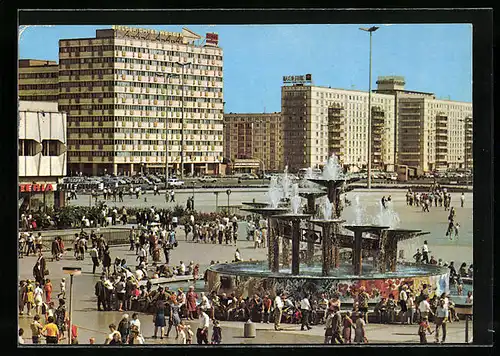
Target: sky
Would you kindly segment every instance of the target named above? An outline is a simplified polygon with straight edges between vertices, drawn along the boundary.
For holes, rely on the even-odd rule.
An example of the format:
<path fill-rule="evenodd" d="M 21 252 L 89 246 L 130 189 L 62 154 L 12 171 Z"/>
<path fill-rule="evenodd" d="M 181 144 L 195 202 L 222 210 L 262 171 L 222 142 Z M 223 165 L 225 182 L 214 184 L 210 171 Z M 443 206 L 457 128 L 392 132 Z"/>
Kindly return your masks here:
<path fill-rule="evenodd" d="M 186 27 L 202 36 L 209 32 L 219 33 L 219 45 L 223 50 L 224 89 L 225 111 L 238 113 L 277 112 L 281 111 L 281 88 L 283 75 L 299 75 L 311 73 L 314 85 L 367 91 L 369 87 L 369 34 L 358 27 L 369 27 L 375 24 L 326 25 L 187 25 L 132 26 L 166 31 L 179 32 Z M 394 25 L 379 25 L 380 29 L 372 34 L 372 88 L 376 88 L 377 76 L 396 75 L 405 77 L 406 89 L 434 93 L 438 98 L 472 102 L 472 24 L 398 24 Z M 95 26 L 61 26 L 28 28 L 22 35 L 19 45 L 19 58 L 58 60 L 58 39 L 95 37 L 95 29 L 111 28 L 111 24 Z"/>

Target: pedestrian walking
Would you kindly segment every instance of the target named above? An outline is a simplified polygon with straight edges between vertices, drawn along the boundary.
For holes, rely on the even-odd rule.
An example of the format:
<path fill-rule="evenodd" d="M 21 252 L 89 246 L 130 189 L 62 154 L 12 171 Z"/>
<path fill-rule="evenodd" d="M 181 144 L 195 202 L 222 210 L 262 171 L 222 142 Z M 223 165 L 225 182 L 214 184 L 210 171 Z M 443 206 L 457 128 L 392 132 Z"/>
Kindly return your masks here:
<path fill-rule="evenodd" d="M 442 329 L 442 336 L 441 343 L 445 343 L 447 332 L 447 323 L 449 315 L 448 305 L 446 305 L 445 299 L 439 299 L 438 305 L 436 310 L 435 325 L 435 342 L 439 344 L 440 329 Z"/>
<path fill-rule="evenodd" d="M 282 330 L 280 326 L 282 315 L 282 310 L 284 305 L 283 301 L 281 297 L 284 297 L 284 293 L 280 295 L 276 295 L 275 299 L 274 300 L 274 329 L 277 331 Z"/>
<path fill-rule="evenodd" d="M 106 301 L 106 288 L 104 284 L 105 276 L 101 275 L 100 279 L 95 285 L 95 295 L 97 298 L 97 310 L 99 311 L 103 311 L 108 310 L 108 307 Z"/>
<path fill-rule="evenodd" d="M 301 331 L 305 330 L 306 327 L 309 331 L 311 328 L 309 324 L 310 313 L 311 311 L 311 306 L 309 300 L 306 295 L 300 302 L 300 307 L 302 316 L 301 325 Z"/>
<path fill-rule="evenodd" d="M 332 336 L 331 343 L 334 344 L 343 344 L 344 342 L 342 338 L 342 333 L 343 329 L 342 322 L 342 318 L 339 307 L 338 305 L 334 305 L 333 308 L 332 330 Z"/>
<path fill-rule="evenodd" d="M 363 313 L 359 312 L 355 324 L 355 335 L 354 342 L 357 343 L 367 343 L 368 341 L 366 334 L 365 326 L 366 324 L 364 318 L 365 320 Z"/>
<path fill-rule="evenodd" d="M 35 344 L 40 344 L 40 337 L 42 334 L 43 327 L 40 322 L 40 314 L 39 316 L 38 314 L 34 316 L 34 321 L 30 324 L 30 328 L 32 333 L 32 343 Z"/>
<path fill-rule="evenodd" d="M 197 335 L 197 344 L 200 345 L 205 344 L 209 344 L 208 338 L 209 322 L 210 321 L 209 317 L 205 312 L 205 311 L 200 308 L 198 308 L 199 318 L 200 322 L 199 327 L 198 326 L 196 337 Z"/>

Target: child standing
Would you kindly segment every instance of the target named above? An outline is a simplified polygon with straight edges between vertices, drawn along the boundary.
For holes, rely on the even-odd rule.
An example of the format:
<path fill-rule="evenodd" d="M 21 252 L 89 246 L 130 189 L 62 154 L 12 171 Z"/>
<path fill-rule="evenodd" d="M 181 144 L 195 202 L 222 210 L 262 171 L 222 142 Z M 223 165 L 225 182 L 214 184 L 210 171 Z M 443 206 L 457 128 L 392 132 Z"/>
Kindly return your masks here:
<path fill-rule="evenodd" d="M 65 278 L 62 278 L 60 284 L 60 293 L 57 295 L 58 299 L 65 299 L 66 293 L 66 289 Z"/>
<path fill-rule="evenodd" d="M 46 299 L 46 303 L 50 303 L 51 301 L 52 285 L 50 279 L 46 279 L 46 282 L 44 286 L 45 295 Z"/>
<path fill-rule="evenodd" d="M 186 344 L 192 344 L 192 341 L 194 334 L 190 327 L 190 325 L 186 325 L 185 327 L 186 339 Z"/>
<path fill-rule="evenodd" d="M 428 317 L 426 316 L 425 315 L 422 319 L 422 320 L 419 325 L 419 328 L 418 333 L 420 337 L 420 342 L 421 344 L 425 344 L 427 343 L 426 332 L 429 332 L 429 334 L 432 334 L 433 332 L 428 322 Z"/>
<path fill-rule="evenodd" d="M 213 324 L 212 339 L 212 344 L 220 344 L 222 340 L 222 333 L 219 321 L 218 320 L 214 320 Z"/>

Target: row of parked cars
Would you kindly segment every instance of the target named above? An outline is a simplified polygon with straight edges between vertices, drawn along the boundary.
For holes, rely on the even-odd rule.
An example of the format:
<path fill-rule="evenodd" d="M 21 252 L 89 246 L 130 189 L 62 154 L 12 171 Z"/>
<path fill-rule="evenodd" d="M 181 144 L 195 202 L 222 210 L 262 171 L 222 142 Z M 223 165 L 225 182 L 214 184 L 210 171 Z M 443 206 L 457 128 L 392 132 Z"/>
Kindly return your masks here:
<path fill-rule="evenodd" d="M 142 190 L 151 190 L 155 185 L 159 188 L 163 188 L 165 183 L 165 175 L 150 175 L 122 176 L 105 175 L 103 176 L 89 176 L 67 177 L 63 177 L 63 186 L 68 189 L 75 188 L 78 190 L 85 190 L 94 189 L 101 190 L 107 187 L 116 188 L 120 187 L 122 188 L 126 187 L 127 188 L 131 185 L 137 187 L 141 187 Z M 168 179 L 168 187 L 171 188 L 184 186 L 184 182 L 174 177 Z"/>

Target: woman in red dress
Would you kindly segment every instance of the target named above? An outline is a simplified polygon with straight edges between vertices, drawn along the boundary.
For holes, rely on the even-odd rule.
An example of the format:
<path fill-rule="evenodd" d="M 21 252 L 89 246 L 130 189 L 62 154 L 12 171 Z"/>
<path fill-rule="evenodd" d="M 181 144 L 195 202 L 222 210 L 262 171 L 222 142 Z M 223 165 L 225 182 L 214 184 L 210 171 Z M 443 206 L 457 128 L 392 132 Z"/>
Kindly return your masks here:
<path fill-rule="evenodd" d="M 195 283 L 199 278 L 199 266 L 200 265 L 196 264 L 193 269 L 193 277 Z"/>
<path fill-rule="evenodd" d="M 353 322 L 351 318 L 351 312 L 349 311 L 348 310 L 343 320 L 343 335 L 344 343 L 351 343 L 352 337 L 351 338 L 352 333 L 352 329 L 354 326 Z"/>
<path fill-rule="evenodd" d="M 190 320 L 194 320 L 193 313 L 196 312 L 197 308 L 196 303 L 198 296 L 194 291 L 194 286 L 190 286 L 188 292 L 186 296 L 187 310 L 187 318 Z"/>

